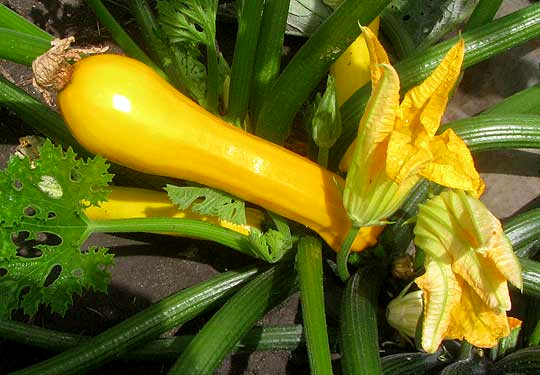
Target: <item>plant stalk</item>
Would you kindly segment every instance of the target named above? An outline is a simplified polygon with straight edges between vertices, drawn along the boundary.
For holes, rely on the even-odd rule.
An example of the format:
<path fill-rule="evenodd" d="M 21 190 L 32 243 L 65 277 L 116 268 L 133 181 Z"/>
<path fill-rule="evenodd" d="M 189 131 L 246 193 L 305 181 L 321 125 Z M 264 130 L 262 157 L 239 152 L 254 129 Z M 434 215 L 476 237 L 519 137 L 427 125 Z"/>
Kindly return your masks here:
<path fill-rule="evenodd" d="M 313 237 L 305 237 L 300 239 L 296 259 L 296 268 L 299 276 L 300 290 L 300 297 L 302 308 L 303 323 L 306 334 L 306 340 L 311 371 L 315 375 L 332 375 L 332 367 L 327 330 L 324 301 L 323 282 L 322 249 L 321 242 Z"/>

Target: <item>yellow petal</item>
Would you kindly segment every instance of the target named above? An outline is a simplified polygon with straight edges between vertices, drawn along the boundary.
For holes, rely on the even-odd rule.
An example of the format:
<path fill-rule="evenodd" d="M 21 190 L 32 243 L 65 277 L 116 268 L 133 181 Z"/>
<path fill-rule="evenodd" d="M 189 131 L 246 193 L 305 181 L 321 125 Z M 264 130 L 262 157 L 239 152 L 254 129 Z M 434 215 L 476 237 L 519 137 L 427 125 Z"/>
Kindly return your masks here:
<path fill-rule="evenodd" d="M 422 289 L 424 302 L 424 316 L 422 328 L 422 348 L 426 351 L 431 353 L 436 351 L 442 341 L 445 337 L 450 323 L 450 313 L 459 302 L 461 297 L 461 289 L 448 263 L 435 260 L 427 257 L 425 265 L 426 270 L 425 274 L 415 280 L 416 284 Z"/>
<path fill-rule="evenodd" d="M 464 339 L 477 347 L 488 348 L 496 346 L 500 338 L 507 336 L 510 332 L 508 321 L 504 311 L 499 312 L 492 309 L 484 303 L 480 297 L 469 287 L 465 281 L 458 277 L 457 280 L 462 290 L 462 294 L 460 303 L 456 305 L 452 311 L 450 324 L 446 337 L 450 339 Z"/>
<path fill-rule="evenodd" d="M 411 135 L 407 132 L 393 131 L 389 141 L 386 162 L 386 172 L 390 178 L 400 184 L 409 178 L 420 174 L 420 173 L 433 158 L 431 151 L 427 148 L 417 148 Z"/>
<path fill-rule="evenodd" d="M 510 242 L 503 230 L 500 222 L 485 206 L 480 200 L 468 198 L 468 202 L 472 211 L 476 213 L 476 221 L 479 232 L 485 234 L 482 238 L 482 246 L 477 251 L 481 256 L 485 257 L 491 261 L 502 275 L 516 287 L 521 290 L 523 289 L 522 272 L 521 265 L 513 250 Z"/>
<path fill-rule="evenodd" d="M 352 251 L 361 251 L 369 247 L 373 246 L 377 243 L 378 237 L 383 230 L 385 226 L 370 226 L 368 227 L 362 227 L 356 237 L 351 248 L 352 248 Z"/>
<path fill-rule="evenodd" d="M 475 168 L 473 159 L 468 148 L 462 140 L 457 136 L 453 130 L 449 129 L 442 134 L 434 137 L 430 144 L 430 149 L 433 156 L 433 160 L 425 165 L 421 173 L 422 176 L 441 185 L 470 192 L 473 196 L 478 197 L 482 194 L 485 186 L 480 176 Z"/>
<path fill-rule="evenodd" d="M 360 88 L 370 81 L 370 59 L 364 35 L 362 33 L 342 54 L 331 67 L 330 72 L 335 77 L 336 87 L 336 94 L 339 107 L 353 94 Z M 372 23 L 368 27 L 377 36 L 379 25 L 379 17 L 376 17 Z"/>
<path fill-rule="evenodd" d="M 380 65 L 391 65 L 387 54 L 383 47 L 378 40 L 377 37 L 369 28 L 361 26 L 362 34 L 364 36 L 369 53 L 372 86 L 376 85 L 382 74 L 382 70 L 380 69 Z"/>
<path fill-rule="evenodd" d="M 447 104 L 449 94 L 458 78 L 460 72 L 464 51 L 464 44 L 462 40 L 449 50 L 440 64 L 424 82 L 407 92 L 400 106 L 393 133 L 390 137 L 387 158 L 387 166 L 386 170 L 390 178 L 399 183 L 414 174 L 418 174 L 426 168 L 433 159 L 433 153 L 430 149 L 433 138 L 439 126 Z"/>
<path fill-rule="evenodd" d="M 485 226 L 488 220 L 498 220 L 491 215 L 485 206 L 463 192 L 447 191 L 440 194 L 447 208 L 453 229 L 454 237 L 460 239 L 447 246 L 447 252 L 452 258 L 452 270 L 461 276 L 490 309 L 509 310 L 511 306 L 506 277 L 500 271 L 497 265 L 488 255 L 491 251 L 485 242 L 495 229 L 491 226 Z M 491 231 L 486 233 L 486 229 Z"/>
<path fill-rule="evenodd" d="M 379 208 L 371 211 L 367 209 L 366 204 L 377 203 L 376 193 L 390 198 L 394 195 L 387 195 L 390 189 L 396 190 L 393 181 L 389 180 L 384 172 L 387 138 L 392 130 L 399 101 L 399 79 L 395 70 L 389 65 L 380 65 L 382 75 L 373 88 L 371 97 L 368 102 L 358 130 L 357 140 L 347 177 L 343 197 L 344 205 L 354 224 L 360 227 L 378 224 L 392 213 L 385 210 L 385 206 L 378 204 Z"/>
<path fill-rule="evenodd" d="M 415 87 L 407 92 L 400 107 L 402 114 L 402 120 L 398 129 L 402 126 L 412 128 L 415 132 L 424 131 L 431 137 L 435 135 L 446 107 L 449 95 L 455 84 L 460 74 L 464 53 L 464 41 L 461 39 L 458 43 L 451 48 L 438 66 L 429 77 L 424 80 L 420 85 Z"/>

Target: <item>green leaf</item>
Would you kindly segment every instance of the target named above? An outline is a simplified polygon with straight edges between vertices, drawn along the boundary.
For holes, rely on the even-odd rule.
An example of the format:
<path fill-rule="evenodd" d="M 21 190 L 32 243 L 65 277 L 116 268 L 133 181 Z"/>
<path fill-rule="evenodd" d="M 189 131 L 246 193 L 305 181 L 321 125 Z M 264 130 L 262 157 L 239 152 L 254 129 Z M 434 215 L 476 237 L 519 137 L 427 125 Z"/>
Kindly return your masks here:
<path fill-rule="evenodd" d="M 215 35 L 216 31 L 215 22 L 217 11 L 217 0 L 158 0 L 157 7 L 160 18 L 160 22 L 164 31 L 172 43 L 195 44 L 201 43 L 207 46 L 215 43 Z"/>
<path fill-rule="evenodd" d="M 250 244 L 252 245 L 253 249 L 257 256 L 271 263 L 274 263 L 280 260 L 285 254 L 289 250 L 294 246 L 295 239 L 291 234 L 287 221 L 283 218 L 273 213 L 269 212 L 268 213 L 272 219 L 277 230 L 271 228 L 264 232 L 261 231 L 256 228 L 251 228 L 249 239 Z"/>
<path fill-rule="evenodd" d="M 415 0 L 394 0 L 390 6 L 386 8 L 382 14 L 383 23 L 383 27 L 386 31 L 388 23 L 397 24 L 390 29 L 398 30 L 401 39 L 405 33 L 409 38 L 415 47 L 415 53 L 425 49 L 449 32 L 453 30 L 466 19 L 473 11 L 477 1 L 461 0 L 437 0 L 433 1 Z M 390 35 L 392 39 L 392 33 Z"/>
<path fill-rule="evenodd" d="M 172 202 L 177 205 L 183 210 L 189 208 L 194 212 L 203 215 L 216 216 L 225 221 L 240 225 L 244 225 L 247 223 L 245 209 L 245 202 L 224 192 L 210 188 L 204 187 L 180 187 L 168 184 L 165 188 Z"/>
<path fill-rule="evenodd" d="M 177 66 L 182 84 L 189 95 L 201 105 L 206 107 L 207 75 L 206 66 L 199 60 L 200 51 L 181 45 L 170 46 L 172 52 L 171 56 L 176 66 Z"/>
<path fill-rule="evenodd" d="M 314 33 L 319 26 L 326 20 L 332 12 L 332 9 L 326 5 L 320 0 L 290 0 L 289 13 L 287 20 L 287 34 L 308 36 Z"/>
<path fill-rule="evenodd" d="M 0 274 L 0 319 L 9 318 L 12 310 L 22 307 L 25 313 L 33 315 L 41 303 L 50 305 L 53 311 L 63 314 L 72 302 L 71 295 L 90 287 L 98 291 L 105 291 L 110 277 L 106 267 L 112 264 L 112 255 L 107 254 L 105 249 L 90 248 L 84 251 L 80 248 L 89 235 L 88 222 L 82 211 L 86 206 L 98 204 L 106 199 L 109 192 L 106 188 L 112 177 L 107 171 L 108 166 L 103 158 L 97 157 L 86 162 L 75 159 L 76 154 L 70 149 L 65 153 L 47 140 L 40 150 L 40 158 L 33 161 L 12 156 L 6 169 L 0 172 Z"/>

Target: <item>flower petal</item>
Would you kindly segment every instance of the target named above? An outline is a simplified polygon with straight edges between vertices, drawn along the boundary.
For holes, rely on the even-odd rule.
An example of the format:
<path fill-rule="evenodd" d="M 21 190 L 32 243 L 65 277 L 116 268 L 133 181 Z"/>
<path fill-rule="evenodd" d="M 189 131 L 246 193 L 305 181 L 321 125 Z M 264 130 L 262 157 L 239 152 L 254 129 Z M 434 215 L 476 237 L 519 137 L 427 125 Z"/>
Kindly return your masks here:
<path fill-rule="evenodd" d="M 442 134 L 434 137 L 430 144 L 430 148 L 434 159 L 428 164 L 427 164 L 421 173 L 423 177 L 442 185 L 456 189 L 460 189 L 469 192 L 475 197 L 479 197 L 482 193 L 485 187 L 484 183 L 475 168 L 473 159 L 465 143 L 457 136 L 453 130 L 449 129 Z"/>
<path fill-rule="evenodd" d="M 411 128 L 417 133 L 421 131 L 425 131 L 429 137 L 433 137 L 438 129 L 443 114 L 446 108 L 449 95 L 453 88 L 459 76 L 464 55 L 464 42 L 461 38 L 448 52 L 436 69 L 419 85 L 408 91 L 405 95 L 400 107 L 402 114 L 402 120 L 398 130 L 401 126 Z"/>
<path fill-rule="evenodd" d="M 447 248 L 447 252 L 452 258 L 452 268 L 455 273 L 460 275 L 484 302 L 491 309 L 509 310 L 511 306 L 506 276 L 500 272 L 499 267 L 491 258 L 486 255 L 493 251 L 487 248 L 488 243 L 484 243 L 496 228 L 492 226 L 486 226 L 486 222 L 490 220 L 497 220 L 482 203 L 460 191 L 447 191 L 440 194 L 446 206 L 455 237 L 461 237 L 459 242 L 452 243 Z"/>
<path fill-rule="evenodd" d="M 464 53 L 464 43 L 461 39 L 455 46 L 451 48 L 439 65 L 428 78 L 419 85 L 407 92 L 400 106 L 394 129 L 390 137 L 387 158 L 387 165 L 386 170 L 389 176 L 397 182 L 403 181 L 413 174 L 420 173 L 433 159 L 431 148 L 431 141 L 438 129 L 448 101 L 449 93 L 453 88 L 459 76 Z"/>
<path fill-rule="evenodd" d="M 504 311 L 495 311 L 485 304 L 482 300 L 467 284 L 463 279 L 457 277 L 458 282 L 462 290 L 461 302 L 455 306 L 451 314 L 451 320 L 446 337 L 450 339 L 464 339 L 477 347 L 488 348 L 496 346 L 500 338 L 507 336 L 510 332 L 508 320 Z"/>
<path fill-rule="evenodd" d="M 415 280 L 416 284 L 422 289 L 424 302 L 424 316 L 422 328 L 422 348 L 426 351 L 431 353 L 436 351 L 446 335 L 450 322 L 451 311 L 458 305 L 461 297 L 461 289 L 452 271 L 449 263 L 434 260 L 433 258 L 427 258 L 425 265 L 426 270 L 425 274 Z"/>
<path fill-rule="evenodd" d="M 382 74 L 382 70 L 380 69 L 380 65 L 391 65 L 387 54 L 384 48 L 378 40 L 376 35 L 367 27 L 361 26 L 362 34 L 360 34 L 364 36 L 369 53 L 370 61 L 370 65 L 372 86 L 376 85 Z"/>
<path fill-rule="evenodd" d="M 334 76 L 336 83 L 336 94 L 339 107 L 360 88 L 370 81 L 370 60 L 364 34 L 360 34 L 357 38 L 343 53 L 335 62 L 331 67 L 330 72 Z M 380 17 L 376 17 L 368 27 L 372 30 L 375 36 L 378 32 Z"/>

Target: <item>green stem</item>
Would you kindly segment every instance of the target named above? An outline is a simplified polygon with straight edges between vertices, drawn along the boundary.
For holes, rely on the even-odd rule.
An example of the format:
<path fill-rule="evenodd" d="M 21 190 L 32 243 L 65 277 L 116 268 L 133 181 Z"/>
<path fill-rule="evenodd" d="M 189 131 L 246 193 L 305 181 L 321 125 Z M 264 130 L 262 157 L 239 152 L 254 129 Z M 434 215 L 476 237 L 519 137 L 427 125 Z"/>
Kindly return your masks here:
<path fill-rule="evenodd" d="M 0 28 L 0 58 L 12 61 L 21 64 L 29 66 L 36 57 L 46 52 L 51 47 L 50 40 L 40 37 L 27 34 L 7 28 Z"/>
<path fill-rule="evenodd" d="M 129 4 L 131 12 L 135 19 L 140 31 L 141 38 L 145 46 L 151 55 L 153 59 L 159 62 L 160 66 L 163 68 L 170 64 L 171 60 L 166 44 L 158 35 L 159 26 L 156 21 L 152 10 L 149 5 L 147 0 L 131 0 Z"/>
<path fill-rule="evenodd" d="M 261 15 L 264 7 L 264 0 L 251 0 L 242 2 L 242 7 L 240 17 L 238 24 L 238 31 L 234 51 L 233 62 L 231 67 L 231 71 L 228 112 L 227 117 L 228 121 L 240 127 L 244 127 L 244 121 L 247 113 L 253 78 L 254 66 L 256 58 L 258 38 L 262 19 Z"/>
<path fill-rule="evenodd" d="M 15 85 L 0 77 L 0 103 L 2 107 L 7 108 L 15 113 L 17 117 L 30 126 L 47 137 L 61 144 L 65 147 L 71 146 L 80 156 L 88 156 L 89 154 L 78 143 L 69 132 L 61 116 Z"/>
<path fill-rule="evenodd" d="M 306 332 L 306 340 L 311 371 L 313 375 L 332 374 L 332 368 L 326 322 L 324 301 L 323 282 L 322 247 L 320 241 L 313 237 L 305 237 L 300 239 L 296 259 L 296 266 L 299 277 L 300 291 L 300 297 L 302 309 L 303 324 Z"/>
<path fill-rule="evenodd" d="M 536 325 L 533 331 L 528 340 L 528 346 L 536 346 L 540 345 L 540 320 L 539 320 Z"/>
<path fill-rule="evenodd" d="M 292 61 L 287 65 L 266 96 L 256 120 L 256 134 L 271 141 L 282 144 L 288 135 L 294 116 L 327 72 L 332 64 L 360 33 L 359 24 L 368 25 L 383 9 L 391 0 L 345 0 L 317 30 L 295 55 Z"/>
<path fill-rule="evenodd" d="M 13 11 L 6 6 L 0 3 L 0 27 L 10 29 L 26 34 L 50 41 L 54 40 L 52 35 L 51 35 L 23 17 Z M 21 47 L 18 44 L 17 47 Z"/>
<path fill-rule="evenodd" d="M 467 23 L 466 30 L 470 30 L 480 26 L 482 26 L 492 21 L 500 6 L 503 0 L 479 0 L 479 1 L 469 19 Z"/>
<path fill-rule="evenodd" d="M 508 115 L 504 116 L 490 115 L 482 115 L 448 123 L 440 128 L 439 133 L 451 128 L 465 141 L 472 152 L 511 148 L 540 148 L 540 116 L 536 115 Z"/>
<path fill-rule="evenodd" d="M 329 154 L 329 148 L 323 147 L 319 147 L 317 160 L 318 164 L 326 168 L 328 164 Z"/>
<path fill-rule="evenodd" d="M 216 242 L 233 249 L 249 255 L 253 255 L 249 241 L 249 237 L 235 231 L 205 222 L 197 220 L 172 218 L 134 218 L 130 219 L 119 219 L 91 221 L 88 226 L 89 231 L 95 233 L 105 232 L 114 233 L 149 232 L 162 233 L 172 233 Z"/>
<path fill-rule="evenodd" d="M 92 8 L 101 23 L 108 29 L 116 43 L 119 45 L 126 54 L 144 63 L 154 69 L 159 74 L 165 78 L 165 73 L 149 58 L 131 38 L 104 5 L 101 0 L 87 0 L 88 5 Z"/>
<path fill-rule="evenodd" d="M 388 38 L 399 60 L 406 58 L 414 54 L 417 49 L 409 33 L 402 30 L 400 20 L 391 12 L 384 10 L 381 14 L 381 29 Z"/>
<path fill-rule="evenodd" d="M 460 35 L 465 41 L 466 48 L 463 68 L 468 67 L 505 51 L 540 35 L 540 4 L 535 4 L 496 20 L 486 25 L 464 33 Z M 420 55 L 405 59 L 396 65 L 401 81 L 402 90 L 407 90 L 424 80 L 440 62 L 446 53 L 457 41 L 457 37 L 433 46 Z M 342 156 L 351 142 L 355 139 L 357 129 L 370 93 L 370 85 L 365 85 L 350 97 L 341 107 L 341 114 L 343 130 L 331 153 L 330 167 L 333 169 L 337 167 Z"/>
<path fill-rule="evenodd" d="M 540 237 L 540 209 L 533 209 L 513 217 L 504 224 L 504 230 L 506 235 L 512 244 L 512 246 L 517 256 L 523 258 L 529 258 L 531 249 L 531 245 L 534 245 Z"/>
<path fill-rule="evenodd" d="M 359 227 L 353 226 L 349 231 L 340 249 L 337 256 L 337 271 L 338 275 L 343 282 L 345 282 L 350 278 L 350 274 L 348 268 L 348 258 L 350 254 L 351 247 L 360 229 Z"/>
<path fill-rule="evenodd" d="M 22 370 L 16 371 L 11 375 L 57 375 L 80 374 L 87 372 L 91 369 L 114 359 L 120 355 L 139 345 L 157 337 L 161 334 L 192 319 L 232 294 L 242 284 L 253 277 L 260 269 L 252 267 L 237 271 L 230 271 L 219 275 L 209 280 L 183 290 L 154 304 L 141 312 L 127 319 L 84 343 L 42 362 Z"/>
<path fill-rule="evenodd" d="M 277 77 L 280 69 L 282 52 L 290 0 L 266 0 L 264 7 L 260 33 L 257 48 L 256 58 L 251 99 L 253 118 L 256 118 L 260 104 L 263 100 L 265 95 Z"/>
<path fill-rule="evenodd" d="M 343 375 L 370 374 L 382 374 L 381 363 L 379 355 L 379 349 L 377 323 L 377 316 L 378 296 L 384 273 L 380 268 L 367 266 L 359 269 L 349 280 L 343 295 L 341 304 L 340 327 L 340 347 Z"/>
<path fill-rule="evenodd" d="M 294 288 L 295 275 L 289 263 L 281 263 L 257 276 L 240 290 L 219 309 L 197 334 L 176 362 L 169 371 L 168 375 L 211 375 L 235 345 L 264 314 L 291 294 Z"/>
<path fill-rule="evenodd" d="M 521 91 L 505 99 L 485 110 L 480 115 L 500 115 L 523 114 L 531 114 L 540 115 L 540 85 L 535 85 Z"/>
<path fill-rule="evenodd" d="M 218 112 L 219 86 L 218 56 L 215 41 L 207 46 L 207 86 L 206 97 L 208 109 L 215 114 L 219 113 Z"/>
<path fill-rule="evenodd" d="M 93 339 L 87 336 L 57 331 L 11 320 L 0 320 L 0 338 L 52 351 L 63 352 Z M 297 324 L 289 325 L 266 325 L 254 327 L 236 344 L 233 350 L 234 353 L 248 353 L 267 350 L 274 351 L 290 351 L 299 349 L 305 345 L 304 331 L 302 325 Z M 138 361 L 157 361 L 176 360 L 194 337 L 192 334 L 180 336 L 156 339 L 124 353 L 120 356 L 123 360 Z M 336 346 L 336 332 L 330 330 L 329 337 L 332 346 Z"/>
<path fill-rule="evenodd" d="M 522 267 L 523 289 L 524 294 L 533 296 L 537 298 L 540 297 L 540 263 L 529 259 L 519 258 Z"/>

